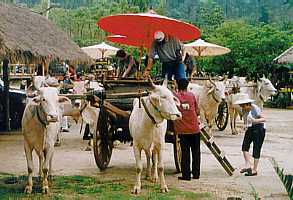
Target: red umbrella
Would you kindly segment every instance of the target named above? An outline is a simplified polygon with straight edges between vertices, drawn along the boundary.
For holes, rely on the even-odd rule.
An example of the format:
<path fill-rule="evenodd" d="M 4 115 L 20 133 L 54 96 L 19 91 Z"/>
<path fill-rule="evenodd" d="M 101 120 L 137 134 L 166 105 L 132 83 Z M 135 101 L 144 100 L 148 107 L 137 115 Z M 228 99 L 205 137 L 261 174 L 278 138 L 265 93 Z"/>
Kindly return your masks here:
<path fill-rule="evenodd" d="M 112 42 L 121 44 L 128 45 L 136 47 L 144 47 L 149 48 L 152 41 L 148 41 L 136 39 L 132 39 L 128 37 L 119 35 L 110 35 L 112 36 L 107 36 L 107 40 Z"/>
<path fill-rule="evenodd" d="M 140 13 L 136 14 L 121 14 L 104 17 L 99 20 L 97 24 L 100 28 L 106 31 L 116 35 L 122 35 L 132 39 L 138 39 L 138 40 L 150 43 L 153 39 L 153 36 L 156 31 L 160 30 L 167 34 L 171 35 L 176 37 L 182 41 L 187 41 L 197 39 L 200 37 L 200 32 L 198 28 L 190 24 L 181 21 L 156 14 L 152 13 Z"/>

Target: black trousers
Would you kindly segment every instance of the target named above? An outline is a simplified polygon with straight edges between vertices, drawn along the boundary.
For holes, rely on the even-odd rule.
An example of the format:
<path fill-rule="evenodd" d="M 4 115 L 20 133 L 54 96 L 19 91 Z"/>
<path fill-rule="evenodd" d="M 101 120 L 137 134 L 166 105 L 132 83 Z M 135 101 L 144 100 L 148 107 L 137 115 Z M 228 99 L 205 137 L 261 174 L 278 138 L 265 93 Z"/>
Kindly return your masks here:
<path fill-rule="evenodd" d="M 248 152 L 250 148 L 250 144 L 253 143 L 253 158 L 258 159 L 260 158 L 261 150 L 264 141 L 266 129 L 263 128 L 263 124 L 256 124 L 258 125 L 253 125 L 253 126 L 248 128 L 248 129 L 245 133 L 242 145 L 242 151 L 246 151 Z"/>
<path fill-rule="evenodd" d="M 187 178 L 191 178 L 191 172 L 194 178 L 199 178 L 200 174 L 200 164 L 201 160 L 200 143 L 200 133 L 196 133 L 198 134 L 179 134 L 181 149 L 182 156 L 181 161 L 181 165 L 182 177 Z M 192 171 L 190 171 L 190 151 L 191 149 L 192 159 Z"/>

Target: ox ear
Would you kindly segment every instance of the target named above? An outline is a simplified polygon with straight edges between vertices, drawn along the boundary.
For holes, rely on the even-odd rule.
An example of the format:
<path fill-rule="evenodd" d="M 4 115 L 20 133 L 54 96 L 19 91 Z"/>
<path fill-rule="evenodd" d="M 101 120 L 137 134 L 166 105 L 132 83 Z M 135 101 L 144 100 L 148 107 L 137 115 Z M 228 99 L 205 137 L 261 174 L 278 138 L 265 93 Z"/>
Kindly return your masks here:
<path fill-rule="evenodd" d="M 63 103 L 67 101 L 70 102 L 72 101 L 68 98 L 64 96 L 59 96 L 58 101 L 59 103 Z"/>
<path fill-rule="evenodd" d="M 181 104 L 180 100 L 175 96 L 173 97 L 175 102 L 175 103 L 178 108 Z"/>
<path fill-rule="evenodd" d="M 31 103 L 34 105 L 39 105 L 41 101 L 41 100 L 40 96 L 35 96 L 37 97 L 32 98 Z"/>
<path fill-rule="evenodd" d="M 227 75 L 224 75 L 222 80 L 224 84 L 226 84 L 228 79 Z"/>
<path fill-rule="evenodd" d="M 155 89 L 156 87 L 156 86 L 152 80 L 151 76 L 148 76 L 148 80 L 150 84 L 152 89 Z"/>
<path fill-rule="evenodd" d="M 163 82 L 163 85 L 161 85 L 167 88 L 168 86 L 168 82 L 167 73 Z"/>

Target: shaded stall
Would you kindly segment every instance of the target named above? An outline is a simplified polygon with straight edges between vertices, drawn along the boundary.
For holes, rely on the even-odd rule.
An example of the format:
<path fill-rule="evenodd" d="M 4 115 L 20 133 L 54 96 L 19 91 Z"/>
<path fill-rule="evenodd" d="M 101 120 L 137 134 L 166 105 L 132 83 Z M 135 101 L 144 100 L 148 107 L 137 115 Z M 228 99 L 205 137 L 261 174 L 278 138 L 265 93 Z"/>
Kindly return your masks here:
<path fill-rule="evenodd" d="M 281 65 L 276 69 L 275 68 L 274 76 L 276 84 L 276 86 L 279 92 L 277 96 L 279 98 L 278 99 L 273 106 L 280 107 L 293 107 L 293 55 L 293 46 L 290 47 L 290 48 L 285 51 L 273 60 L 276 64 L 277 63 Z"/>
<path fill-rule="evenodd" d="M 44 67 L 44 74 L 48 73 L 48 63 L 54 59 L 65 60 L 69 60 L 70 62 L 75 64 L 80 63 L 87 63 L 92 62 L 91 58 L 84 53 L 64 32 L 56 27 L 53 23 L 49 21 L 43 16 L 28 9 L 5 4 L 0 2 L 0 59 L 3 63 L 3 75 L 5 99 L 4 111 L 5 113 L 5 129 L 10 131 L 9 116 L 9 63 L 17 63 L 17 62 L 29 64 L 33 63 L 38 64 L 42 64 Z"/>

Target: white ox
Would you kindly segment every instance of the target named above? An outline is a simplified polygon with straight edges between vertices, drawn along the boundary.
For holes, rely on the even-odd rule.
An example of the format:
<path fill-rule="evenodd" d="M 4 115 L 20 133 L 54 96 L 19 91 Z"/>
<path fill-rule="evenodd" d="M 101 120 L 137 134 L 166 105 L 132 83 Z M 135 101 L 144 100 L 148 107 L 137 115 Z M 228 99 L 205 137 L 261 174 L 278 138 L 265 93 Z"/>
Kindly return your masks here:
<path fill-rule="evenodd" d="M 200 110 L 200 114 L 201 122 L 207 122 L 209 129 L 209 135 L 212 135 L 212 129 L 213 121 L 215 118 L 218 111 L 218 107 L 222 100 L 225 99 L 225 81 L 218 81 L 214 82 L 210 80 L 205 83 L 205 85 L 199 85 L 195 83 L 189 83 L 188 87 L 188 91 L 192 92 L 196 97 L 198 101 L 198 105 Z"/>
<path fill-rule="evenodd" d="M 233 85 L 234 83 L 236 87 L 240 87 L 240 93 L 244 93 L 248 94 L 250 98 L 255 100 L 255 104 L 259 106 L 262 110 L 263 108 L 264 103 L 268 100 L 270 96 L 275 95 L 277 91 L 276 89 L 271 82 L 271 81 L 263 76 L 263 78 L 258 79 L 256 83 L 254 82 L 249 82 L 245 80 L 245 77 L 233 77 L 232 79 Z M 230 120 L 230 124 L 232 132 L 233 135 L 238 134 L 237 130 L 236 129 L 236 119 L 238 115 L 241 115 L 241 109 L 239 105 L 235 105 L 234 102 L 238 100 L 239 93 L 235 93 L 237 94 L 230 94 L 227 99 L 229 110 Z"/>
<path fill-rule="evenodd" d="M 22 130 L 24 137 L 24 145 L 25 153 L 27 161 L 28 173 L 28 181 L 24 191 L 27 193 L 31 193 L 33 184 L 32 179 L 33 168 L 34 168 L 33 164 L 32 151 L 35 150 L 38 156 L 39 160 L 39 173 L 40 177 L 43 177 L 42 184 L 42 189 L 43 193 L 49 193 L 48 177 L 52 171 L 52 161 L 54 150 L 54 144 L 56 140 L 57 135 L 60 129 L 60 122 L 62 115 L 60 107 L 60 103 L 70 100 L 64 97 L 58 97 L 58 89 L 50 87 L 41 87 L 39 90 L 39 95 L 35 97 L 27 103 L 23 116 L 22 121 Z"/>
<path fill-rule="evenodd" d="M 259 106 L 262 110 L 263 108 L 264 102 L 265 102 L 271 97 L 269 96 L 275 95 L 277 91 L 276 89 L 271 82 L 271 81 L 264 76 L 262 78 L 258 79 L 256 83 L 256 87 L 240 87 L 240 93 L 246 93 L 248 94 L 250 98 L 255 100 L 255 104 Z"/>
<path fill-rule="evenodd" d="M 161 192 L 169 192 L 165 182 L 163 160 L 162 148 L 165 142 L 165 135 L 167 127 L 167 120 L 175 120 L 181 118 L 181 114 L 177 108 L 176 102 L 178 106 L 179 101 L 167 87 L 166 82 L 162 86 L 154 85 L 152 82 L 152 90 L 149 96 L 141 98 L 141 104 L 139 103 L 139 99 L 135 99 L 133 103 L 133 110 L 130 116 L 129 123 L 129 127 L 130 133 L 133 138 L 133 148 L 136 161 L 136 182 L 133 191 L 136 194 L 140 193 L 141 189 L 141 175 L 143 167 L 141 156 L 141 151 L 144 150 L 147 158 L 147 177 L 152 177 L 153 182 L 156 182 L 158 178 L 158 172 L 159 170 L 160 186 Z M 150 161 L 153 155 L 153 165 L 151 170 Z"/>

